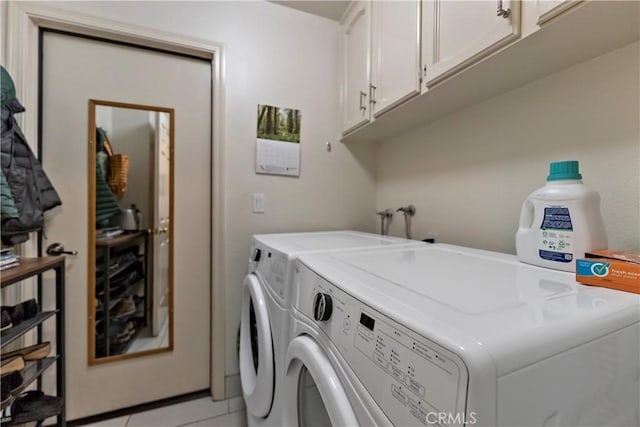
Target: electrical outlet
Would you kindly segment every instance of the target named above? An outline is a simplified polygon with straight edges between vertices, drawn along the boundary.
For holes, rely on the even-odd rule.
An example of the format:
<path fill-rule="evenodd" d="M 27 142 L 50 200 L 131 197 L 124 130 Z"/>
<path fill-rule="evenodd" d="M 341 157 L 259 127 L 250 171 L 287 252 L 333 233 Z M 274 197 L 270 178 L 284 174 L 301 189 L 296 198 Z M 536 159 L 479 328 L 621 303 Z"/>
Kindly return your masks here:
<path fill-rule="evenodd" d="M 253 213 L 264 213 L 264 194 L 262 193 L 253 193 Z"/>

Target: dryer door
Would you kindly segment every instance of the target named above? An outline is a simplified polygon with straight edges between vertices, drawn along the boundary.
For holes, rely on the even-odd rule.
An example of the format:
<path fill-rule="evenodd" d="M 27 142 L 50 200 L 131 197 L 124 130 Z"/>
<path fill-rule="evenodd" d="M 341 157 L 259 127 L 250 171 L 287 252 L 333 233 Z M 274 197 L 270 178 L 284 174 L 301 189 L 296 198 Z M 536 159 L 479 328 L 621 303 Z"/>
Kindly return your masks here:
<path fill-rule="evenodd" d="M 291 341 L 288 349 L 286 377 L 284 383 L 283 425 L 290 426 L 297 425 L 301 427 L 308 426 L 357 426 L 358 422 L 339 377 L 321 347 L 309 336 L 300 336 Z"/>
<path fill-rule="evenodd" d="M 274 356 L 271 329 L 265 296 L 260 281 L 256 275 L 250 274 L 244 279 L 241 319 L 239 362 L 242 388 L 247 410 L 256 417 L 267 417 L 272 405 L 274 389 Z"/>

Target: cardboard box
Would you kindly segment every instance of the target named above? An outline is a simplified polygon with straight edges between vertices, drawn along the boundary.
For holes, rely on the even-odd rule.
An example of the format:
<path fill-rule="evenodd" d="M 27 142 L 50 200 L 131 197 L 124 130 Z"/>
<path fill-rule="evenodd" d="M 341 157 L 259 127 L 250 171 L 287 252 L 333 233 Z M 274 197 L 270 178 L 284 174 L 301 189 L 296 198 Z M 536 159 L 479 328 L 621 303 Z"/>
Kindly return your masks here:
<path fill-rule="evenodd" d="M 585 284 L 610 288 L 640 294 L 640 254 L 619 251 L 599 250 L 585 254 L 585 258 L 576 260 L 576 280 L 581 283 Z"/>

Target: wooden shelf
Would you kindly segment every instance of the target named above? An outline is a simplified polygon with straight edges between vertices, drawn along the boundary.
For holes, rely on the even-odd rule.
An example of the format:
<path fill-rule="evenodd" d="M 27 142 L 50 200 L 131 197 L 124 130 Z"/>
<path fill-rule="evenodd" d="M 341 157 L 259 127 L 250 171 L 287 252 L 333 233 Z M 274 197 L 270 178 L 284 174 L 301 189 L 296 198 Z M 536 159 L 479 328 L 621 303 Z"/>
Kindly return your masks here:
<path fill-rule="evenodd" d="M 56 268 L 64 264 L 65 260 L 64 256 L 50 256 L 52 257 L 36 258 L 24 258 L 19 260 L 20 265 L 16 267 L 2 271 L 0 274 L 0 279 L 1 287 L 3 288 L 12 284 L 31 277 L 50 269 Z"/>
<path fill-rule="evenodd" d="M 123 245 L 140 238 L 144 237 L 147 233 L 147 231 L 139 231 L 134 233 L 122 234 L 114 237 L 108 238 L 96 239 L 96 247 L 113 247 Z"/>

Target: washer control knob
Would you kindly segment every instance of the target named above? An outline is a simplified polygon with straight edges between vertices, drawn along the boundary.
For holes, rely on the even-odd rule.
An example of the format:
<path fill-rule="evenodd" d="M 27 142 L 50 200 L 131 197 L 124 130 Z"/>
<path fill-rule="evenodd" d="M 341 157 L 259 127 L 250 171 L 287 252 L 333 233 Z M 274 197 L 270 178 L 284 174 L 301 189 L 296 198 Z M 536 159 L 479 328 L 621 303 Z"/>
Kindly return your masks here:
<path fill-rule="evenodd" d="M 257 262 L 259 262 L 261 258 L 262 253 L 261 249 L 257 248 L 256 248 L 252 256 L 252 261 Z"/>
<path fill-rule="evenodd" d="M 323 293 L 317 293 L 314 298 L 313 305 L 313 313 L 315 321 L 326 321 L 330 319 L 332 313 L 333 305 L 331 296 L 327 294 Z"/>

